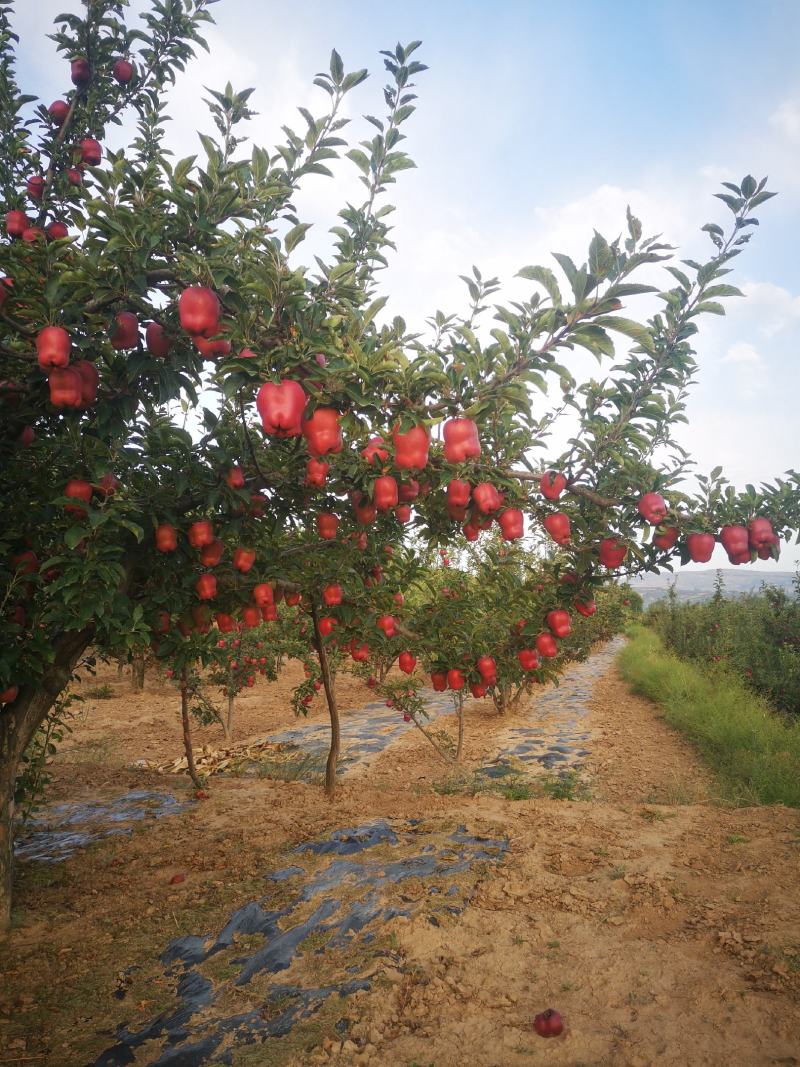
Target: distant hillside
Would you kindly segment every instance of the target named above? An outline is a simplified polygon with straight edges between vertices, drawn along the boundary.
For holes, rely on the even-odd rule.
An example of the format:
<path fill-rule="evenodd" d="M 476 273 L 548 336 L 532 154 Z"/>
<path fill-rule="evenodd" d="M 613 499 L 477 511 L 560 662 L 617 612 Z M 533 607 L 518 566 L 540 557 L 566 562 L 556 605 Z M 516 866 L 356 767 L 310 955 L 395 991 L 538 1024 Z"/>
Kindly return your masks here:
<path fill-rule="evenodd" d="M 669 584 L 675 581 L 678 600 L 684 602 L 698 602 L 710 599 L 713 594 L 717 569 L 682 571 L 675 574 L 645 575 L 641 579 L 632 581 L 632 587 L 642 596 L 645 607 L 666 596 Z M 763 583 L 792 593 L 795 576 L 791 571 L 749 571 L 745 568 L 722 568 L 726 596 L 732 597 L 759 591 Z"/>

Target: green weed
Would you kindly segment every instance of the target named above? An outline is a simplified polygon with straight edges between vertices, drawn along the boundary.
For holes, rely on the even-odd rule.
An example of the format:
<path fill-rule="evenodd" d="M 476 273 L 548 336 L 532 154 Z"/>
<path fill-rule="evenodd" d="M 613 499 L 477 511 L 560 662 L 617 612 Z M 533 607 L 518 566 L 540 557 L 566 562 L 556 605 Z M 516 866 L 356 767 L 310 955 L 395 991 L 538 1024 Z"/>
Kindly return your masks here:
<path fill-rule="evenodd" d="M 115 693 L 113 687 L 109 684 L 104 684 L 86 690 L 82 695 L 86 699 L 110 699 L 114 697 Z"/>
<path fill-rule="evenodd" d="M 662 706 L 667 722 L 687 735 L 716 774 L 723 797 L 738 803 L 781 803 L 795 807 L 800 806 L 800 722 L 789 722 L 771 709 L 767 703 L 735 679 L 718 670 L 712 676 L 666 652 L 656 634 L 638 625 L 630 629 L 631 639 L 618 658 L 621 673 L 635 692 Z"/>

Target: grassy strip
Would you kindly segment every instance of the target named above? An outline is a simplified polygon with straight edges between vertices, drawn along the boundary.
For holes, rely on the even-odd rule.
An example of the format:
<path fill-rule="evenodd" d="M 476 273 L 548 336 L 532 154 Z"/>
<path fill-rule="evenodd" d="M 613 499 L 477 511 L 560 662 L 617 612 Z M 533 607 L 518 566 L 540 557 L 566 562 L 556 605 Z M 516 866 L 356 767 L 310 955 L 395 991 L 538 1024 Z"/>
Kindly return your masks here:
<path fill-rule="evenodd" d="M 679 659 L 666 651 L 657 635 L 640 625 L 629 629 L 630 641 L 621 653 L 618 662 L 622 675 L 636 693 L 648 698 L 661 706 L 669 724 L 687 734 L 719 778 L 723 795 L 739 803 L 778 803 L 800 807 L 800 722 L 790 723 L 723 669 L 706 669 Z"/>

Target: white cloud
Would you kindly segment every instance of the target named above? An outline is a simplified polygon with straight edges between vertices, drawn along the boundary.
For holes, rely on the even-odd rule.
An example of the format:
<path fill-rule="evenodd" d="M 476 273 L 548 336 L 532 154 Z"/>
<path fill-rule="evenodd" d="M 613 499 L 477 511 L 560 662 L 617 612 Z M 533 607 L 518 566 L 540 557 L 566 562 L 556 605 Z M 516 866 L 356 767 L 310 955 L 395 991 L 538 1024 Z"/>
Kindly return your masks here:
<path fill-rule="evenodd" d="M 800 97 L 784 99 L 770 117 L 769 121 L 771 126 L 779 132 L 782 136 L 791 141 L 800 141 Z"/>
<path fill-rule="evenodd" d="M 760 333 L 767 337 L 772 337 L 782 331 L 797 325 L 800 320 L 800 295 L 795 296 L 785 288 L 770 282 L 747 282 L 741 288 L 747 298 L 748 309 L 755 322 Z"/>
<path fill-rule="evenodd" d="M 753 345 L 748 342 L 740 341 L 731 345 L 723 358 L 723 362 L 739 364 L 756 364 L 761 361 L 761 357 Z"/>

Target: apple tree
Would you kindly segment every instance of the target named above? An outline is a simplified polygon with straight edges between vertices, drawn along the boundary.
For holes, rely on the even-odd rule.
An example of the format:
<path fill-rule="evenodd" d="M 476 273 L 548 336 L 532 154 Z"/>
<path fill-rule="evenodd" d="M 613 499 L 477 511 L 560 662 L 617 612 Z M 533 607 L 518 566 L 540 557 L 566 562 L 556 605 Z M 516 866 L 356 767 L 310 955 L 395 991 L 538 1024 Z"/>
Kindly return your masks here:
<path fill-rule="evenodd" d="M 351 145 L 341 102 L 367 79 L 366 70 L 347 72 L 337 51 L 315 80 L 322 103 L 317 114 L 300 108 L 301 133 L 285 126 L 285 142 L 270 149 L 250 144 L 243 133 L 253 93 L 226 87 L 208 92 L 217 137 L 200 137 L 200 155 L 176 161 L 165 149 L 166 92 L 201 43 L 211 0 L 153 0 L 135 27 L 122 0 L 86 0 L 84 14 L 59 17 L 54 38 L 64 62 L 64 97 L 46 105 L 17 88 L 11 3 L 0 0 L 0 177 L 4 222 L 0 292 L 0 494 L 4 516 L 0 556 L 0 926 L 9 916 L 14 783 L 23 754 L 90 648 L 116 655 L 149 644 L 164 661 L 195 662 L 214 628 L 222 634 L 270 621 L 279 596 L 306 613 L 297 630 L 316 657 L 333 724 L 327 787 L 333 789 L 338 727 L 330 656 L 379 654 L 398 634 L 416 642 L 423 660 L 458 672 L 487 652 L 480 629 L 457 646 L 461 661 L 444 663 L 437 626 L 405 627 L 394 599 L 428 547 L 475 542 L 495 522 L 515 559 L 537 553 L 541 577 L 519 608 L 535 635 L 551 614 L 588 601 L 600 582 L 702 556 L 719 536 L 735 563 L 776 553 L 779 536 L 800 527 L 800 482 L 796 474 L 738 494 L 714 472 L 694 498 L 682 488 L 688 461 L 674 439 L 694 371 L 697 324 L 738 293 L 724 278 L 750 238 L 757 208 L 773 194 L 749 176 L 723 194 L 730 225 L 707 224 L 712 247 L 708 261 L 669 262 L 674 250 L 644 233 L 630 212 L 625 239 L 592 238 L 584 264 L 556 255 L 556 267 L 524 266 L 531 290 L 526 300 L 497 304 L 498 283 L 474 270 L 467 280 L 471 303 L 464 316 L 436 312 L 425 336 L 384 315 L 379 273 L 394 245 L 386 194 L 399 173 L 414 167 L 403 143 L 415 110 L 419 41 L 386 51 L 382 113 L 368 116 L 362 138 Z M 296 257 L 308 228 L 293 203 L 300 184 L 325 179 L 340 165 L 355 166 L 364 186 L 363 201 L 345 205 L 333 225 L 331 255 L 304 268 Z M 604 369 L 602 379 L 578 380 L 569 362 L 576 348 L 590 351 Z M 124 150 L 108 150 L 106 133 L 125 113 L 135 117 L 136 132 Z M 567 451 L 553 451 L 549 434 L 562 418 L 573 428 Z M 523 535 L 526 525 L 558 544 L 559 553 L 540 552 Z M 669 274 L 667 288 L 643 282 L 661 263 Z M 661 308 L 649 317 L 633 312 L 642 297 Z M 566 569 L 575 575 L 567 596 L 558 578 Z"/>

